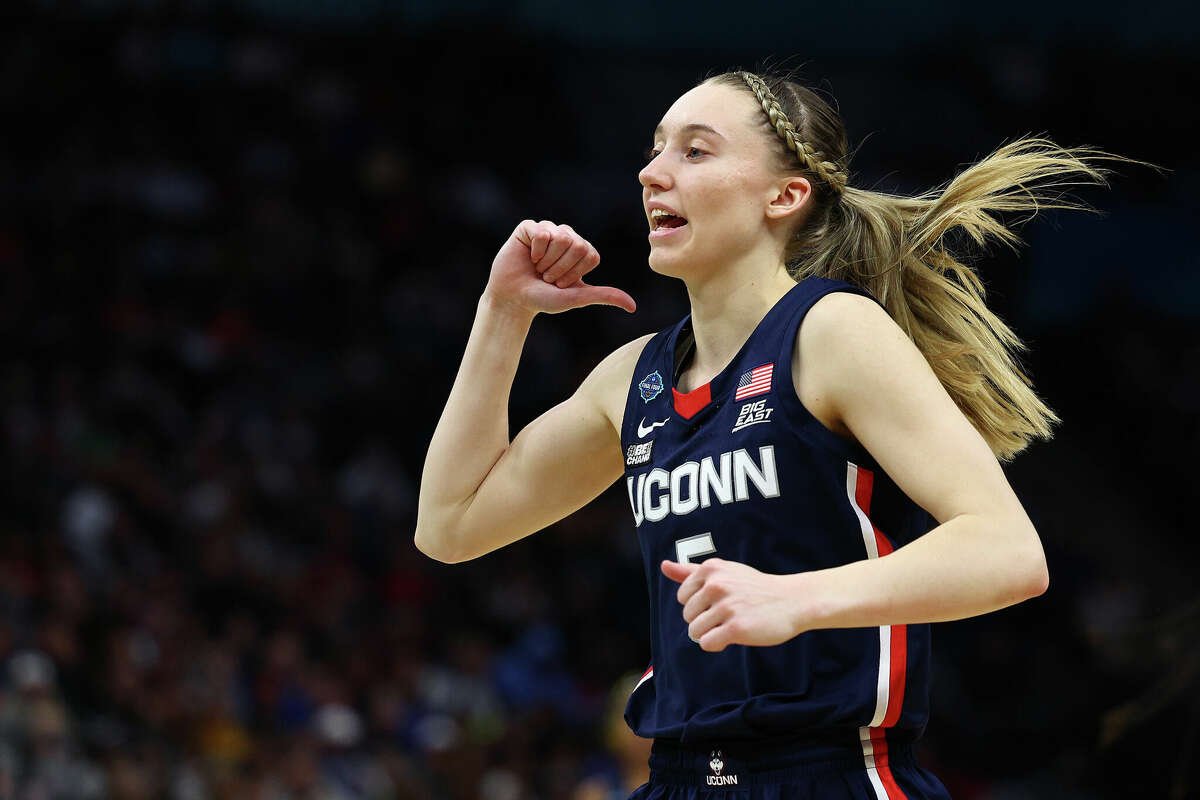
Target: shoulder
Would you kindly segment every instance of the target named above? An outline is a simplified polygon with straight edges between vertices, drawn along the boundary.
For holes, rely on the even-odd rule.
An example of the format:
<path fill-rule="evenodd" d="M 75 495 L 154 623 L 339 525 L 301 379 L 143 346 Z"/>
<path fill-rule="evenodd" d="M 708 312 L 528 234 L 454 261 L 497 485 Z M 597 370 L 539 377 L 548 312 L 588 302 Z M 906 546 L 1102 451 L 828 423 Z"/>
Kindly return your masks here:
<path fill-rule="evenodd" d="M 821 298 L 813 305 L 797 333 L 797 359 L 810 385 L 806 388 L 797 375 L 798 388 L 817 395 L 837 427 L 851 432 L 864 446 L 864 426 L 886 422 L 909 426 L 931 409 L 952 412 L 956 408 L 923 353 L 881 305 L 872 298 L 848 292 L 836 292 Z"/>
<path fill-rule="evenodd" d="M 899 326 L 874 298 L 848 291 L 834 291 L 817 298 L 795 333 L 792 368 L 794 387 L 803 404 L 827 427 L 848 438 L 855 438 L 844 420 L 845 403 L 854 395 L 871 391 L 884 369 L 912 367 L 914 354 L 928 370 L 923 358 Z"/>
<path fill-rule="evenodd" d="M 906 336 L 880 303 L 873 298 L 850 291 L 832 291 L 818 298 L 806 314 L 804 321 L 797 331 L 797 341 L 803 340 L 820 345 L 840 348 L 855 344 L 861 344 L 880 334 Z"/>
<path fill-rule="evenodd" d="M 616 431 L 620 431 L 627 396 L 638 361 L 646 345 L 657 334 L 649 333 L 628 342 L 615 349 L 598 363 L 580 385 L 579 392 L 602 410 Z"/>

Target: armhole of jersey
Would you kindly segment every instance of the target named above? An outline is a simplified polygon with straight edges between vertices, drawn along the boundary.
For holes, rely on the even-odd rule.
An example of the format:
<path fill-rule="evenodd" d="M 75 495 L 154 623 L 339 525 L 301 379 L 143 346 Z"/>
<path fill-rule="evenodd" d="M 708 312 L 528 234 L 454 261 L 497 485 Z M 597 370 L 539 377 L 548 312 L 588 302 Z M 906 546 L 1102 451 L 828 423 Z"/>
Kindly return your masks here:
<path fill-rule="evenodd" d="M 799 309 L 791 313 L 785 326 L 778 362 L 780 367 L 779 372 L 778 393 L 781 405 L 799 433 L 810 436 L 842 457 L 859 465 L 874 469 L 878 466 L 867 450 L 857 443 L 843 437 L 826 426 L 800 401 L 793 378 L 792 359 L 799 329 L 812 306 L 825 295 L 838 291 L 846 291 L 870 297 L 869 293 L 853 285 L 835 284 L 820 290 L 815 296 L 803 301 Z"/>

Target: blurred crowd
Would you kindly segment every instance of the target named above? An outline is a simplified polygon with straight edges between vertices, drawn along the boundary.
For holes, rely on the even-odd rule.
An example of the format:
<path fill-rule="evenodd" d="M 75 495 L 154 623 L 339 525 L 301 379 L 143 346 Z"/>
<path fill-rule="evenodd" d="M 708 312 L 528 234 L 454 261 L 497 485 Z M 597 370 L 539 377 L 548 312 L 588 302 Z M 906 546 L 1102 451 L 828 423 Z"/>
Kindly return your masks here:
<path fill-rule="evenodd" d="M 751 60 L 614 51 L 575 59 L 520 46 L 519 34 L 469 26 L 424 32 L 274 30 L 199 3 L 200 12 L 28 13 L 0 27 L 0 95 L 7 121 L 0 133 L 0 442 L 0 800 L 255 798 L 259 800 L 612 800 L 643 782 L 647 743 L 631 736 L 620 717 L 625 695 L 649 660 L 645 583 L 627 504 L 617 488 L 551 529 L 473 562 L 448 566 L 426 559 L 411 544 L 418 477 L 494 252 L 523 217 L 569 222 L 597 245 L 603 260 L 592 282 L 618 284 L 640 301 L 637 316 L 598 306 L 536 321 L 512 392 L 512 431 L 568 395 L 604 353 L 687 312 L 683 289 L 648 272 L 636 158 L 668 103 L 706 72 Z M 1072 145 L 1083 139 L 1178 170 L 1170 181 L 1139 173 L 1089 201 L 1122 214 L 1027 228 L 1030 257 L 994 254 L 980 266 L 1005 316 L 1035 343 L 1027 358 L 1035 384 L 1067 422 L 1054 442 L 1034 445 L 1006 469 L 1044 539 L 1052 578 L 1047 595 L 989 616 L 934 626 L 933 716 L 917 756 L 960 798 L 1159 796 L 1197 782 L 1197 665 L 1183 454 L 1200 444 L 1200 350 L 1194 252 L 1179 185 L 1196 187 L 1196 163 L 1171 156 L 1183 133 L 1167 124 L 1150 147 L 1124 115 L 1099 116 L 1093 94 L 1058 84 L 1061 53 L 941 43 L 936 103 L 988 106 L 931 133 L 905 97 L 872 98 L 862 76 L 902 68 L 914 85 L 931 82 L 928 49 L 832 74 L 854 142 L 888 113 L 900 118 L 858 156 L 863 182 L 889 179 L 918 190 L 950 177 L 960 162 L 1036 125 Z M 1165 54 L 1153 69 L 1197 76 L 1195 56 Z M 1139 60 L 1106 80 L 1141 87 L 1151 67 Z M 1126 261 L 1152 250 L 1155 263 Z"/>

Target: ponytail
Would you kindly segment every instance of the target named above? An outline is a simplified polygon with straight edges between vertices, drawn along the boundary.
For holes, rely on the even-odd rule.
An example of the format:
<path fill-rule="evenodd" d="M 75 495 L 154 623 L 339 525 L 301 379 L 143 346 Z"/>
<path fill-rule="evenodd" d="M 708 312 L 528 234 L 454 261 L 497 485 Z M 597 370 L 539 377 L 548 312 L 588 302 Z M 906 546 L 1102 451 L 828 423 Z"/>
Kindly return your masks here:
<path fill-rule="evenodd" d="M 981 247 L 995 239 L 1015 249 L 1022 239 L 992 214 L 996 212 L 1030 212 L 1029 217 L 1043 208 L 1095 210 L 1052 190 L 1060 187 L 1107 183 L 1108 170 L 1094 165 L 1098 159 L 1143 163 L 1087 147 L 1064 148 L 1045 138 L 1024 137 L 1002 146 L 943 186 L 914 197 L 893 195 L 850 186 L 844 128 L 836 112 L 811 90 L 787 79 L 731 71 L 707 80 L 751 91 L 764 109 L 764 124 L 782 146 L 776 148 L 779 169 L 808 176 L 814 188 L 815 208 L 789 241 L 783 259 L 797 281 L 813 275 L 847 281 L 869 291 L 922 352 L 943 386 L 1000 460 L 1009 461 L 1034 438 L 1049 439 L 1060 418 L 1035 392 L 1017 357 L 1028 346 L 985 304 L 985 289 L 978 275 L 954 254 L 948 240 L 952 231 L 964 234 Z"/>

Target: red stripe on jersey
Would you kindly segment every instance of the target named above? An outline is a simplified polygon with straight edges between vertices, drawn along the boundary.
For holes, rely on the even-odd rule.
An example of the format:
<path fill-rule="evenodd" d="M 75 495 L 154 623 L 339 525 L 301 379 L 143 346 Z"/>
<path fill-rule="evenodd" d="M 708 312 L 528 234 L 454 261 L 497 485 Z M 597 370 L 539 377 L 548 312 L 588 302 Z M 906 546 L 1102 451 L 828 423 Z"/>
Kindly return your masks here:
<path fill-rule="evenodd" d="M 884 728 L 870 728 L 870 734 L 875 768 L 889 800 L 906 800 L 907 796 L 898 785 L 890 767 L 886 734 Z"/>
<path fill-rule="evenodd" d="M 896 725 L 899 719 L 906 685 L 906 665 L 907 625 L 895 624 L 890 627 L 890 645 L 889 690 L 886 710 L 882 724 L 883 728 Z M 874 477 L 873 472 L 860 466 L 858 469 L 855 490 L 856 501 L 863 512 L 869 516 Z M 893 552 L 892 542 L 871 522 L 879 557 L 884 556 Z"/>
<path fill-rule="evenodd" d="M 887 710 L 882 725 L 888 727 L 895 726 L 899 719 L 905 690 L 906 676 L 906 657 L 907 625 L 891 625 L 891 659 L 889 680 L 890 686 Z"/>

